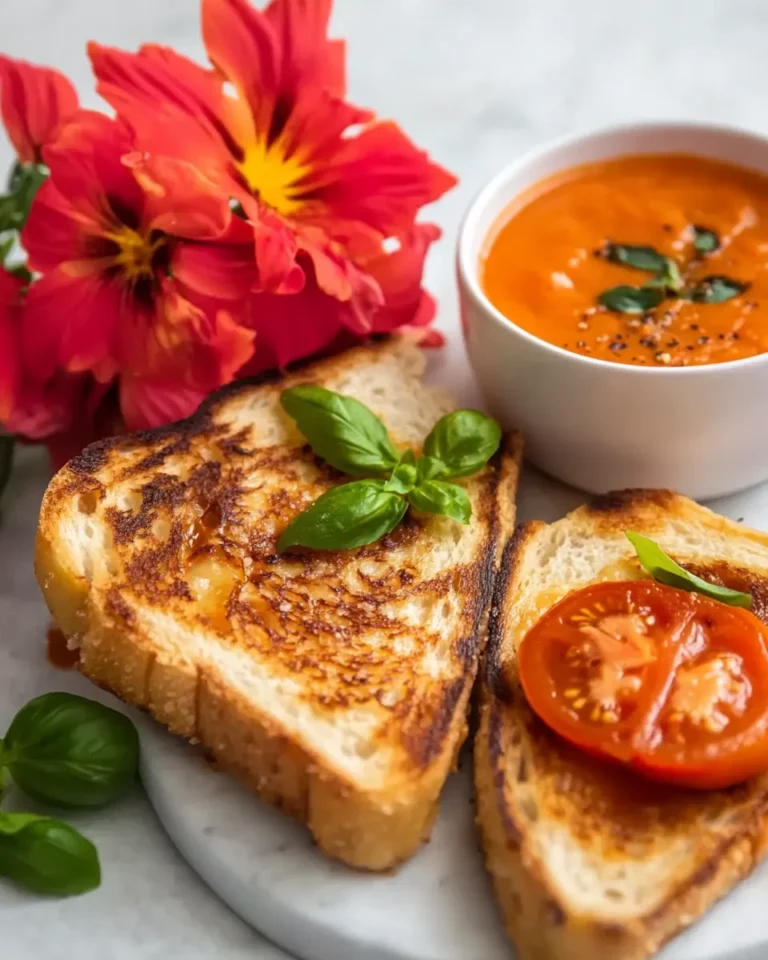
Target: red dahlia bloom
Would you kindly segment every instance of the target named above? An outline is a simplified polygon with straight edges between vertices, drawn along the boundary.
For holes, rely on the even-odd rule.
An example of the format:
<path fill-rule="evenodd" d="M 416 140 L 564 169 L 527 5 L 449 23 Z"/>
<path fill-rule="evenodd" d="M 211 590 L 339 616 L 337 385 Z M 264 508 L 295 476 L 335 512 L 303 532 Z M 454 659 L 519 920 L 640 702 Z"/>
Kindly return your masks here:
<path fill-rule="evenodd" d="M 243 0 L 202 0 L 204 41 L 215 70 L 206 70 L 164 48 L 149 45 L 133 55 L 91 44 L 89 50 L 101 93 L 133 130 L 142 149 L 191 161 L 241 207 L 252 231 L 247 241 L 256 247 L 252 286 L 260 296 L 305 293 L 316 304 L 323 293 L 336 302 L 324 304 L 326 336 L 313 329 L 312 342 L 330 343 L 327 334 L 350 330 L 363 335 L 383 324 L 387 309 L 386 293 L 365 266 L 385 254 L 384 241 L 393 236 L 420 266 L 422 257 L 412 241 L 414 219 L 421 206 L 440 197 L 456 180 L 419 151 L 394 123 L 373 120 L 371 113 L 344 102 L 343 44 L 326 39 L 331 0 L 275 0 L 262 12 Z M 264 323 L 281 328 L 278 355 L 291 353 L 299 336 L 292 324 L 301 304 L 276 304 L 255 298 L 251 313 L 260 339 Z M 418 277 L 407 298 L 418 313 L 421 296 Z M 281 321 L 264 309 L 268 303 L 284 317 Z M 302 331 L 311 325 L 311 318 L 302 318 Z M 355 254 L 365 247 L 365 264 Z"/>
<path fill-rule="evenodd" d="M 31 440 L 43 440 L 51 447 L 54 464 L 59 466 L 82 448 L 88 442 L 115 430 L 117 425 L 114 407 L 108 403 L 107 387 L 100 385 L 88 374 L 72 375 L 60 370 L 41 383 L 29 375 L 21 355 L 21 334 L 24 318 L 23 281 L 0 268 L 0 422 L 6 432 Z"/>
<path fill-rule="evenodd" d="M 21 163 L 40 163 L 42 147 L 52 141 L 61 123 L 74 113 L 78 107 L 77 94 L 68 79 L 56 70 L 41 67 L 0 55 L 0 108 L 2 120 Z"/>
<path fill-rule="evenodd" d="M 119 374 L 120 404 L 127 425 L 133 429 L 164 422 L 190 413 L 206 393 L 231 379 L 253 351 L 253 333 L 245 329 L 214 299 L 191 295 L 168 271 L 177 247 L 199 240 L 210 241 L 226 233 L 231 216 L 226 198 L 190 164 L 167 158 L 151 159 L 134 154 L 131 135 L 124 123 L 82 110 L 62 130 L 55 143 L 43 152 L 52 175 L 37 195 L 22 237 L 31 269 L 43 275 L 28 288 L 22 332 L 22 352 L 25 364 L 42 384 L 62 369 L 72 373 L 90 371 L 105 385 Z"/>

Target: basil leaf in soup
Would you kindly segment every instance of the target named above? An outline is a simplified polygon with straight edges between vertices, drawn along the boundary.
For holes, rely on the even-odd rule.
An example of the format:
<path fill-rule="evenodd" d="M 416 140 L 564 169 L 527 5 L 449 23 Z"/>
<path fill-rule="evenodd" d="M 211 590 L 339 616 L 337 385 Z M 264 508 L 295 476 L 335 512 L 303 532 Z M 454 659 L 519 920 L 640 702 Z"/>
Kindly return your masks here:
<path fill-rule="evenodd" d="M 722 275 L 711 275 L 703 278 L 681 292 L 680 298 L 697 303 L 722 303 L 740 295 L 746 291 L 749 284 Z"/>
<path fill-rule="evenodd" d="M 714 252 L 719 249 L 721 244 L 719 236 L 715 231 L 699 225 L 693 225 L 693 245 L 695 250 L 699 253 L 706 254 Z"/>
<path fill-rule="evenodd" d="M 653 287 L 635 287 L 628 285 L 619 285 L 604 291 L 598 296 L 599 304 L 609 310 L 620 313 L 633 314 L 641 314 L 656 307 L 664 300 L 666 290 Z"/>
<path fill-rule="evenodd" d="M 609 261 L 640 270 L 654 272 L 663 271 L 667 258 L 651 246 L 608 243 L 605 249 L 605 255 Z"/>

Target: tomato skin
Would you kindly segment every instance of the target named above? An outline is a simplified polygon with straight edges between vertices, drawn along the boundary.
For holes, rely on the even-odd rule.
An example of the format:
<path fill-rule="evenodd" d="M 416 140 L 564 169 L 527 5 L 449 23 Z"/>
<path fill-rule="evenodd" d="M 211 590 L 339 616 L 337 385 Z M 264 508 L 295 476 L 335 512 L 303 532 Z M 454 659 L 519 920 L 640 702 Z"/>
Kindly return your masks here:
<path fill-rule="evenodd" d="M 536 622 L 523 639 L 518 652 L 519 678 L 532 709 L 557 733 L 587 753 L 629 765 L 650 779 L 697 789 L 712 789 L 730 786 L 768 770 L 768 629 L 750 612 L 648 580 L 594 584 L 566 595 Z"/>

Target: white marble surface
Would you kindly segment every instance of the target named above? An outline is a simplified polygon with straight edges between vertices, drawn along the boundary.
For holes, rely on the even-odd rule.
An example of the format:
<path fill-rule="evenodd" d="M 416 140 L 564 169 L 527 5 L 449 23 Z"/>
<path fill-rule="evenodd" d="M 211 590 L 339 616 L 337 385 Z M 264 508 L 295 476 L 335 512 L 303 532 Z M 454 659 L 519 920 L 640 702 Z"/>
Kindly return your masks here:
<path fill-rule="evenodd" d="M 645 0 L 640 6 L 615 0 L 337 0 L 334 30 L 350 39 L 350 84 L 352 98 L 396 119 L 440 160 L 462 176 L 462 185 L 439 204 L 433 213 L 447 233 L 428 264 L 428 281 L 441 300 L 441 324 L 452 337 L 452 344 L 433 365 L 468 401 L 474 394 L 457 335 L 452 249 L 460 213 L 485 179 L 522 150 L 546 138 L 580 128 L 638 118 L 681 118 L 722 121 L 768 132 L 768 59 L 765 55 L 768 13 L 766 0 Z M 2 953 L 13 960 L 133 960 L 139 958 L 202 960 L 217 957 L 277 960 L 286 956 L 252 933 L 204 888 L 166 840 L 140 791 L 116 808 L 78 821 L 98 843 L 104 863 L 105 885 L 89 897 L 64 902 L 39 900 L 0 886 Z M 195 0 L 0 0 L 0 51 L 61 67 L 74 79 L 86 105 L 97 106 L 83 49 L 88 38 L 129 48 L 148 40 L 172 45 L 192 55 L 201 55 Z M 30 570 L 34 523 L 44 481 L 39 459 L 26 456 L 8 491 L 0 542 L 0 728 L 27 697 L 70 681 L 48 669 L 43 656 L 46 616 Z M 554 509 L 541 489 L 530 489 L 525 501 L 528 515 L 549 515 Z M 1 143 L 0 171 L 11 161 L 10 150 Z"/>

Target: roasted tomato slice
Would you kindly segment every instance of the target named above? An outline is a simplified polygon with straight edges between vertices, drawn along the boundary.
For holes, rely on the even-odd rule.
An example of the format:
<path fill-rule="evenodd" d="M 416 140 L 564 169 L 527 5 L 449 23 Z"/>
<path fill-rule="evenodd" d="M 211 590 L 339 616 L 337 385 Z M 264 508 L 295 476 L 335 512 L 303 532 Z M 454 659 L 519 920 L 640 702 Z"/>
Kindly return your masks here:
<path fill-rule="evenodd" d="M 627 763 L 654 779 L 700 788 L 730 786 L 768 769 L 768 630 L 750 612 L 650 581 L 600 583 L 569 594 L 549 610 L 529 631 L 519 649 L 520 680 L 533 710 L 554 730 L 582 749 Z"/>

